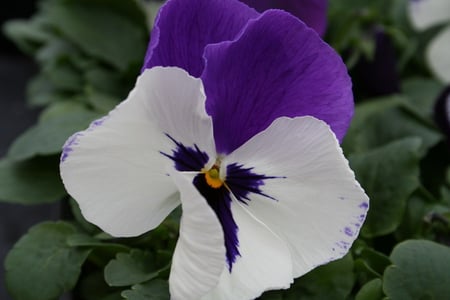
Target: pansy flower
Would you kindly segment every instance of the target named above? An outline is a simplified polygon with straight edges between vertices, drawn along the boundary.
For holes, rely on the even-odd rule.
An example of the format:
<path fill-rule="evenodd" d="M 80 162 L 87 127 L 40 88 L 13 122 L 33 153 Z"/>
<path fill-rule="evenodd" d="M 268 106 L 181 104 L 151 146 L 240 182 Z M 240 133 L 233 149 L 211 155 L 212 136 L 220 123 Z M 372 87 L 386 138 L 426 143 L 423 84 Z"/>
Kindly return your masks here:
<path fill-rule="evenodd" d="M 288 288 L 293 280 L 314 268 L 345 255 L 358 234 L 368 208 L 368 198 L 356 180 L 339 145 L 348 127 L 353 111 L 351 82 L 341 59 L 316 33 L 297 18 L 281 10 L 269 10 L 261 14 L 240 2 L 232 0 L 169 0 L 161 9 L 157 18 L 142 73 L 128 98 L 102 119 L 94 122 L 87 130 L 75 134 L 65 144 L 61 159 L 61 173 L 66 188 L 78 203 L 85 218 L 115 237 L 137 236 L 157 227 L 172 210 L 181 204 L 182 210 L 179 238 L 173 255 L 169 284 L 172 299 L 253 299 L 266 290 Z"/>
<path fill-rule="evenodd" d="M 427 49 L 426 56 L 429 63 L 430 67 L 437 77 L 446 83 L 450 83 L 450 5 L 450 1 L 446 0 L 410 0 L 409 13 L 412 23 L 418 30 L 424 30 L 437 25 L 446 25 L 430 43 Z"/>
<path fill-rule="evenodd" d="M 327 22 L 327 14 L 328 0 L 254 0 L 240 0 L 243 2 L 254 8 L 260 12 L 270 9 L 282 9 L 298 17 L 305 23 L 316 31 L 319 35 L 323 35 L 325 33 Z"/>

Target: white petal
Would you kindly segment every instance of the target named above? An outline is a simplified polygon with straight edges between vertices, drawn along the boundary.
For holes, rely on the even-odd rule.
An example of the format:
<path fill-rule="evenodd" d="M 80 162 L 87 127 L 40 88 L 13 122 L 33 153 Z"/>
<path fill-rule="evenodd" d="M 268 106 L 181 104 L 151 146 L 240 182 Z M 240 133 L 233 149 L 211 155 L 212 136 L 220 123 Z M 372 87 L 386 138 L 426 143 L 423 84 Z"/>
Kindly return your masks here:
<path fill-rule="evenodd" d="M 263 186 L 259 187 L 263 193 L 276 199 L 274 200 L 260 195 L 250 194 L 248 209 L 288 244 L 294 264 L 294 277 L 300 276 L 317 266 L 342 257 L 346 253 L 357 236 L 365 217 L 368 206 L 368 198 L 356 180 L 333 133 L 325 123 L 312 117 L 278 118 L 266 130 L 255 136 L 225 159 L 224 164 L 237 162 L 247 167 L 253 167 L 252 172 L 268 176 L 280 176 L 280 178 L 266 179 Z"/>
<path fill-rule="evenodd" d="M 192 179 L 185 175 L 171 171 L 171 175 L 180 191 L 183 212 L 180 225 L 180 234 L 172 260 L 172 266 L 169 280 L 171 299 L 176 300 L 195 300 L 199 299 L 217 285 L 221 273 L 225 268 L 225 245 L 223 233 L 221 225 L 215 213 L 210 207 L 207 202 L 199 193 L 192 183 Z"/>
<path fill-rule="evenodd" d="M 437 24 L 450 21 L 450 1 L 446 0 L 409 0 L 409 14 L 413 25 L 419 30 L 423 30 Z"/>
<path fill-rule="evenodd" d="M 231 208 L 234 219 L 238 226 L 239 251 L 240 255 L 233 264 L 231 274 L 227 268 L 223 271 L 218 286 L 206 296 L 200 299 L 205 300 L 238 300 L 254 299 L 267 290 L 288 288 L 292 282 L 292 262 L 289 251 L 285 243 L 264 224 L 255 218 L 233 197 Z"/>
<path fill-rule="evenodd" d="M 61 175 L 67 191 L 76 199 L 86 219 L 114 236 L 137 236 L 155 227 L 180 203 L 176 195 L 176 188 L 166 171 L 168 165 L 173 167 L 174 163 L 159 152 L 170 153 L 175 144 L 164 134 L 169 135 L 186 146 L 196 145 L 211 156 L 215 155 L 213 143 L 211 120 L 207 117 L 204 108 L 205 98 L 201 82 L 187 74 L 184 70 L 176 68 L 157 68 L 146 70 L 138 79 L 136 85 L 126 100 L 119 105 L 106 117 L 93 123 L 89 129 L 76 134 L 66 142 L 62 156 Z"/>
<path fill-rule="evenodd" d="M 450 26 L 447 26 L 431 41 L 428 47 L 426 55 L 431 69 L 435 73 L 437 77 L 445 83 L 450 83 Z"/>

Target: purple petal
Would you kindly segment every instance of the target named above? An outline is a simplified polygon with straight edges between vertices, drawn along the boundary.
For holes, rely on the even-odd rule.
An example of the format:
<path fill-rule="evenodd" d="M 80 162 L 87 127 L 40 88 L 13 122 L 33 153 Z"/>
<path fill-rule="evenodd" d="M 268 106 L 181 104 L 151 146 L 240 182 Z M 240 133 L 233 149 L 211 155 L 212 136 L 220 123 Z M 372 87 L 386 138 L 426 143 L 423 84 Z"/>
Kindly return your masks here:
<path fill-rule="evenodd" d="M 156 66 L 174 66 L 182 68 L 189 72 L 193 77 L 199 77 L 202 72 L 204 67 L 203 52 L 206 45 L 234 39 L 237 35 L 251 18 L 255 18 L 259 15 L 255 10 L 237 1 L 209 0 L 191 0 L 187 1 L 177 0 L 169 0 L 161 9 L 157 17 L 152 33 L 151 41 L 148 48 L 143 69 L 150 68 Z"/>
<path fill-rule="evenodd" d="M 310 28 L 293 16 L 282 11 L 272 10 L 264 13 L 258 19 L 250 21 L 240 36 L 235 41 L 206 46 L 205 52 L 206 64 L 202 78 L 207 98 L 206 106 L 208 114 L 212 115 L 216 148 L 219 153 L 228 154 L 244 143 L 250 138 L 267 127 L 277 118 L 282 116 L 291 117 L 310 115 L 328 123 L 340 141 L 343 137 L 352 117 L 354 106 L 350 79 L 345 66 L 338 54 L 330 47 Z"/>
<path fill-rule="evenodd" d="M 243 2 L 261 12 L 270 9 L 282 9 L 296 16 L 316 31 L 319 35 L 323 35 L 325 33 L 327 22 L 327 14 L 328 0 L 240 0 Z"/>

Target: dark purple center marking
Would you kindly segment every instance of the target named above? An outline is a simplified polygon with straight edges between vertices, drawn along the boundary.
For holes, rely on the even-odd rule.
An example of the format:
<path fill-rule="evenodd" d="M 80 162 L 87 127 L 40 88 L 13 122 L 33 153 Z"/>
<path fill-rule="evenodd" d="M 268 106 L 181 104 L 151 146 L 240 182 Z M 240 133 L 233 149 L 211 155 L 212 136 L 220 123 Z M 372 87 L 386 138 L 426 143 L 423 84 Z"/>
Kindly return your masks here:
<path fill-rule="evenodd" d="M 163 152 L 159 152 L 169 158 L 173 160 L 175 164 L 175 169 L 179 171 L 200 171 L 205 165 L 209 161 L 209 156 L 204 152 L 199 149 L 195 143 L 193 147 L 187 147 L 173 139 L 170 135 L 166 134 L 166 135 L 176 146 L 175 150 L 172 150 L 172 154 L 168 154 Z"/>
<path fill-rule="evenodd" d="M 234 163 L 227 166 L 227 170 L 226 183 L 238 200 L 245 204 L 250 200 L 248 196 L 251 193 L 257 194 L 271 199 L 277 201 L 274 198 L 262 192 L 263 191 L 259 188 L 264 185 L 264 180 L 271 179 L 280 178 L 284 178 L 282 177 L 261 175 L 253 172 L 253 168 L 244 168 L 243 166 L 236 163 Z"/>
<path fill-rule="evenodd" d="M 250 193 L 257 194 L 276 201 L 274 198 L 264 193 L 261 189 L 266 179 L 283 178 L 279 177 L 261 175 L 253 172 L 253 168 L 246 168 L 242 165 L 235 163 L 227 166 L 227 172 L 225 184 L 218 188 L 211 187 L 207 182 L 204 173 L 200 173 L 194 178 L 193 183 L 197 189 L 217 215 L 222 227 L 224 235 L 226 251 L 226 259 L 229 271 L 232 272 L 232 267 L 240 253 L 239 250 L 238 227 L 233 217 L 231 209 L 231 199 L 230 189 L 237 200 L 247 205 L 250 200 Z M 174 161 L 175 169 L 179 171 L 193 171 L 197 172 L 201 171 L 209 160 L 208 155 L 199 149 L 196 144 L 192 147 L 188 147 L 178 142 L 170 136 L 166 135 L 176 146 L 170 155 L 162 152 L 160 153 Z"/>
<path fill-rule="evenodd" d="M 226 250 L 226 259 L 229 271 L 231 272 L 233 263 L 236 261 L 237 256 L 240 256 L 238 236 L 237 237 L 238 227 L 232 215 L 231 208 L 231 198 L 229 192 L 225 186 L 218 188 L 212 188 L 206 181 L 204 174 L 198 174 L 194 179 L 193 183 L 201 194 L 206 200 L 217 216 L 221 224 L 223 230 Z"/>

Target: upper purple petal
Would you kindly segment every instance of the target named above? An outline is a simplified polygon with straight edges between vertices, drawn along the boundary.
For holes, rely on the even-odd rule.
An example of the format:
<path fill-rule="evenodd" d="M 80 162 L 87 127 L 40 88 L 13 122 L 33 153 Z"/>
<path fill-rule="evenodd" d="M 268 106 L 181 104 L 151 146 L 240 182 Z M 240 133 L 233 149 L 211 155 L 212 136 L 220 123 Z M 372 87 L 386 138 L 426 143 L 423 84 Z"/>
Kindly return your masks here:
<path fill-rule="evenodd" d="M 270 9 L 282 9 L 296 16 L 316 31 L 319 35 L 323 35 L 325 33 L 327 22 L 327 14 L 328 0 L 240 0 L 245 3 L 246 3 L 260 12 Z"/>
<path fill-rule="evenodd" d="M 203 52 L 206 45 L 234 39 L 250 18 L 256 18 L 259 14 L 253 9 L 240 2 L 231 0 L 169 0 L 160 10 L 155 22 L 145 60 L 143 69 L 159 66 L 175 66 L 185 69 L 192 76 L 199 77 L 204 69 Z"/>
<path fill-rule="evenodd" d="M 202 76 L 207 98 L 206 108 L 213 120 L 215 142 L 217 151 L 224 154 L 230 153 L 244 143 L 254 135 L 268 127 L 277 118 L 283 116 L 292 117 L 308 115 L 313 116 L 328 123 L 338 139 L 342 140 L 352 118 L 354 106 L 350 80 L 346 67 L 336 52 L 329 46 L 311 29 L 298 19 L 287 13 L 280 10 L 269 10 L 256 19 L 250 21 L 240 36 L 235 40 L 207 46 L 205 50 L 206 67 Z"/>

